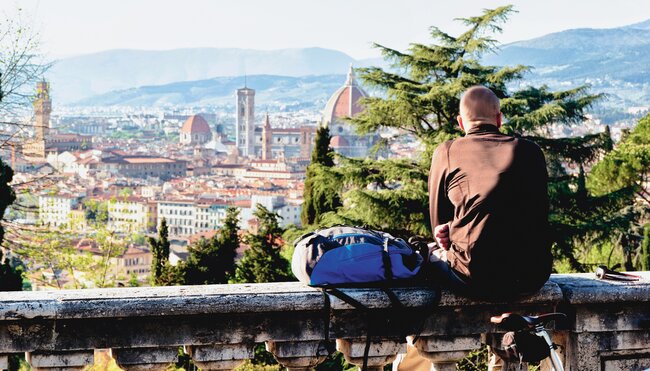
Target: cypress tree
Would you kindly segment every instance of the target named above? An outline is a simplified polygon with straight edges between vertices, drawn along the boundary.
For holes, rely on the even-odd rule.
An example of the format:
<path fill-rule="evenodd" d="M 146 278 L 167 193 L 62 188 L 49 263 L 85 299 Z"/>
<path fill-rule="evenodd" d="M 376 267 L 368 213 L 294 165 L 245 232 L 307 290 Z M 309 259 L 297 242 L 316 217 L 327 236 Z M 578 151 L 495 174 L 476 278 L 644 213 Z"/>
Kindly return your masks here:
<path fill-rule="evenodd" d="M 150 237 L 147 240 L 152 252 L 152 269 L 151 267 L 152 280 L 155 285 L 164 285 L 163 276 L 170 273 L 164 270 L 170 271 L 170 268 L 165 268 L 169 263 L 170 243 L 168 239 L 168 226 L 165 218 L 163 218 L 158 232 L 158 239 Z"/>
<path fill-rule="evenodd" d="M 330 167 L 334 165 L 333 157 L 334 153 L 330 145 L 331 137 L 329 129 L 327 126 L 320 126 L 317 130 L 314 146 L 311 156 L 311 164 L 318 164 Z"/>
<path fill-rule="evenodd" d="M 327 182 L 323 182 L 323 178 L 331 177 L 330 168 L 334 166 L 334 153 L 331 147 L 329 146 L 331 138 L 329 128 L 325 126 L 322 126 L 317 129 L 314 148 L 311 157 L 311 162 L 307 169 L 306 175 L 306 179 L 304 184 L 303 203 L 301 214 L 301 222 L 303 226 L 312 225 L 317 223 L 319 219 L 324 213 L 334 211 L 341 206 L 338 187 L 336 189 L 336 183 Z"/>

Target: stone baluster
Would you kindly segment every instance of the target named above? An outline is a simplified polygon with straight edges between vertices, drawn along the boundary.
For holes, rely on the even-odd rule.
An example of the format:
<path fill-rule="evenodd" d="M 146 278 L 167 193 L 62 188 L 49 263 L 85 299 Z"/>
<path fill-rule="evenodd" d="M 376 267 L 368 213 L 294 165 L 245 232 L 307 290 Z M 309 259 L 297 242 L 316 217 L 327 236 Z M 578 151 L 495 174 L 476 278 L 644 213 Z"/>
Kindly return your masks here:
<path fill-rule="evenodd" d="M 379 339 L 375 341 L 371 341 L 368 357 L 367 367 L 369 371 L 381 371 L 385 365 L 393 362 L 398 354 L 406 352 L 406 344 L 395 340 L 385 339 Z M 336 339 L 336 346 L 337 350 L 343 353 L 347 362 L 361 367 L 363 363 L 364 352 L 367 340 L 363 339 Z"/>
<path fill-rule="evenodd" d="M 451 371 L 456 370 L 456 363 L 467 355 L 471 351 L 482 347 L 480 336 L 460 336 L 456 337 L 436 336 L 419 337 L 414 344 L 420 355 L 430 360 L 433 364 L 435 371 Z"/>
<path fill-rule="evenodd" d="M 266 341 L 266 348 L 269 352 L 273 353 L 276 360 L 290 371 L 306 371 L 312 369 L 325 360 L 327 356 L 327 345 L 322 341 L 307 341 L 285 342 Z"/>
<path fill-rule="evenodd" d="M 206 371 L 213 370 L 231 370 L 242 364 L 245 360 L 253 358 L 254 354 L 254 345 L 250 344 L 218 344 L 209 346 L 186 346 L 186 352 L 192 357 L 192 361 L 201 369 Z"/>
<path fill-rule="evenodd" d="M 178 358 L 178 346 L 173 347 L 141 348 L 114 348 L 111 350 L 112 356 L 120 367 L 128 371 L 138 371 L 143 370 L 154 371 L 166 369 L 170 363 L 176 362 Z"/>
<path fill-rule="evenodd" d="M 59 371 L 64 370 L 81 370 L 86 366 L 94 364 L 94 350 L 80 350 L 78 351 L 58 351 L 54 352 L 46 351 L 37 351 L 25 353 L 27 362 L 29 363 L 33 370 L 55 370 Z"/>

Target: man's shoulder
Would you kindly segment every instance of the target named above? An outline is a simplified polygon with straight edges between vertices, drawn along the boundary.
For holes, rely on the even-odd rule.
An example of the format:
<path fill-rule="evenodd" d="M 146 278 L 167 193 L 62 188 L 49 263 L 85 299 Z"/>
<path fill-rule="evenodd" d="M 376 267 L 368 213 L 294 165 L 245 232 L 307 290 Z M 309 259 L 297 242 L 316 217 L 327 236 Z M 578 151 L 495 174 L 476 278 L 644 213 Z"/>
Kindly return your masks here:
<path fill-rule="evenodd" d="M 436 151 L 448 151 L 452 144 L 459 139 L 463 138 L 462 137 L 458 137 L 458 138 L 449 139 L 441 143 L 436 147 Z"/>
<path fill-rule="evenodd" d="M 521 149 L 533 152 L 537 152 L 541 153 L 543 151 L 542 150 L 539 145 L 532 140 L 530 139 L 519 137 L 515 137 L 515 141 L 518 147 Z"/>

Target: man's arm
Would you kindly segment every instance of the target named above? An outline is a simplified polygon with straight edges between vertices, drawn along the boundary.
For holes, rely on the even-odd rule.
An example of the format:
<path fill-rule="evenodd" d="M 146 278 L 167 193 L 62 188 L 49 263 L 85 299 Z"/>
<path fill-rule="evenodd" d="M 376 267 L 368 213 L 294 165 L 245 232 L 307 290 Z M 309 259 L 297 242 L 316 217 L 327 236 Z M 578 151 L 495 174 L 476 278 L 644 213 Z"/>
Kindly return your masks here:
<path fill-rule="evenodd" d="M 432 230 L 439 244 L 445 241 L 438 241 L 436 234 L 442 233 L 441 237 L 446 239 L 448 244 L 448 229 L 445 231 L 440 228 L 435 228 L 441 225 L 445 224 L 452 220 L 454 211 L 454 207 L 448 198 L 446 188 L 446 179 L 448 172 L 448 144 L 446 142 L 439 145 L 434 152 L 432 159 L 428 182 L 429 196 L 429 208 Z"/>

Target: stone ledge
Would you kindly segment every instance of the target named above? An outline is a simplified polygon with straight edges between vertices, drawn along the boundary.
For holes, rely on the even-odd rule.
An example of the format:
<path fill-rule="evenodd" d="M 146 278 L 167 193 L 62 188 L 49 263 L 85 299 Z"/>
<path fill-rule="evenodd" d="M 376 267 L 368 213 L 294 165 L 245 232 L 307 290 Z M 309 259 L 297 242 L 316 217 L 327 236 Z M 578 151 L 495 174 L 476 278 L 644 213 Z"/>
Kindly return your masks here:
<path fill-rule="evenodd" d="M 294 369 L 306 370 L 321 361 L 327 344 L 336 344 L 349 359 L 359 363 L 359 347 L 365 344 L 367 314 L 330 295 L 331 307 L 326 311 L 324 293 L 296 282 L 289 283 L 160 287 L 0 293 L 0 366 L 10 353 L 28 352 L 35 365 L 42 354 L 48 355 L 53 369 L 81 367 L 70 362 L 77 354 L 86 355 L 94 349 L 112 349 L 119 362 L 133 369 L 161 370 L 172 359 L 178 346 L 186 346 L 198 363 L 209 369 L 230 369 L 250 356 L 255 343 L 265 342 L 283 364 Z M 372 365 L 378 369 L 403 350 L 405 331 L 421 334 L 416 347 L 442 369 L 453 369 L 455 361 L 500 330 L 489 322 L 489 317 L 505 312 L 532 314 L 561 310 L 569 315 L 569 320 L 555 334 L 563 346 L 570 369 L 597 370 L 604 361 L 612 365 L 619 361 L 604 357 L 606 351 L 627 352 L 625 364 L 646 365 L 650 336 L 648 304 L 650 300 L 650 272 L 640 272 L 644 280 L 637 282 L 598 281 L 592 274 L 554 275 L 537 294 L 510 301 L 478 301 L 443 292 L 421 287 L 396 288 L 391 289 L 405 305 L 403 317 L 416 320 L 418 330 L 404 330 L 388 324 L 391 302 L 381 289 L 341 289 L 383 319 L 373 329 Z"/>
<path fill-rule="evenodd" d="M 97 289 L 21 292 L 0 292 L 0 320 L 43 319 L 58 319 L 157 316 L 170 316 L 199 314 L 252 313 L 286 311 L 318 311 L 324 308 L 324 298 L 320 291 L 297 282 L 285 283 L 187 286 Z M 398 297 L 407 307 L 418 307 L 427 305 L 437 298 L 437 293 L 430 288 L 416 287 L 392 289 Z M 342 291 L 373 309 L 390 308 L 391 302 L 380 289 L 341 289 Z M 556 303 L 562 300 L 562 292 L 556 283 L 549 281 L 537 294 L 517 300 L 523 304 L 548 303 Z M 444 307 L 474 305 L 488 305 L 507 302 L 478 301 L 462 297 L 443 291 L 438 306 Z M 332 296 L 331 305 L 334 310 L 353 309 L 350 305 Z"/>
<path fill-rule="evenodd" d="M 564 299 L 571 304 L 598 304 L 632 302 L 650 302 L 650 272 L 634 272 L 635 275 L 641 276 L 641 280 L 628 282 L 623 281 L 601 280 L 596 279 L 594 273 L 572 274 L 559 274 L 551 276 L 551 281 L 559 286 L 564 295 Z"/>

